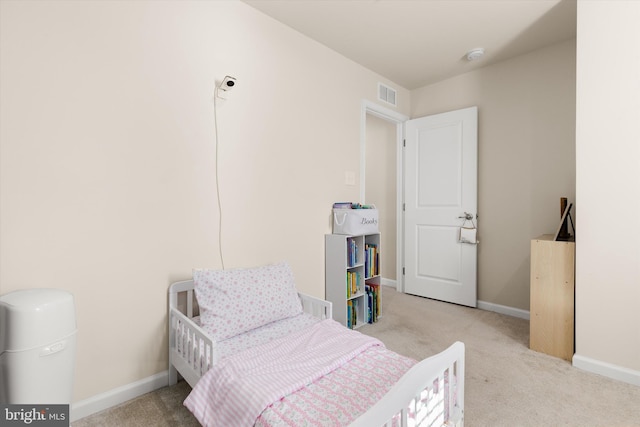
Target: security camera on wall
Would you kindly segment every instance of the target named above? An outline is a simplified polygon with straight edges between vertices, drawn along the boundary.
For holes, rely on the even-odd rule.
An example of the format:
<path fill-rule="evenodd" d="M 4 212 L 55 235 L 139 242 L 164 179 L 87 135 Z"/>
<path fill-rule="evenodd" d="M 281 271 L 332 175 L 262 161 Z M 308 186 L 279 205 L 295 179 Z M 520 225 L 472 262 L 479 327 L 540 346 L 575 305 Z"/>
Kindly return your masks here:
<path fill-rule="evenodd" d="M 225 76 L 221 83 L 217 86 L 216 91 L 216 96 L 223 99 L 226 99 L 226 93 L 232 89 L 236 86 L 236 78 L 235 78 L 231 76 Z"/>
<path fill-rule="evenodd" d="M 229 90 L 233 89 L 236 83 L 236 79 L 233 77 L 229 76 L 225 76 L 225 77 L 220 85 L 220 89 L 223 90 Z"/>

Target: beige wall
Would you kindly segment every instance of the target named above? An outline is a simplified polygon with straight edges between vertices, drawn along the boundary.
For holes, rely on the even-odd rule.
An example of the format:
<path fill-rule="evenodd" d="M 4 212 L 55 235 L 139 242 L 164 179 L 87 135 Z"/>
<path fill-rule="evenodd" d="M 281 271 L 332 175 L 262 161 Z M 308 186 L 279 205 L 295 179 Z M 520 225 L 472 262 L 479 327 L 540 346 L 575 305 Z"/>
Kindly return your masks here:
<path fill-rule="evenodd" d="M 380 228 L 382 243 L 381 272 L 383 278 L 396 281 L 397 202 L 397 174 L 396 159 L 397 143 L 396 124 L 369 114 L 366 117 L 366 158 L 365 162 L 366 168 L 365 202 L 369 204 L 375 204 L 379 212 Z"/>
<path fill-rule="evenodd" d="M 166 290 L 172 281 L 188 278 L 193 267 L 220 267 L 212 95 L 215 82 L 228 73 L 238 78 L 238 87 L 219 106 L 219 174 L 223 214 L 222 243 L 227 268 L 289 259 L 301 290 L 323 297 L 323 234 L 330 231 L 330 204 L 337 200 L 358 200 L 358 186 L 345 186 L 344 171 L 358 172 L 360 101 L 374 98 L 380 77 L 239 2 L 91 2 L 1 2 L 0 10 L 0 294 L 32 287 L 56 287 L 74 292 L 78 313 L 78 355 L 74 401 L 81 400 L 166 370 Z M 623 1 L 603 11 L 602 2 L 578 2 L 578 150 L 574 155 L 575 41 L 570 41 L 411 92 L 399 88 L 400 112 L 415 117 L 475 105 L 479 105 L 479 198 L 480 202 L 479 299 L 528 310 L 529 239 L 556 229 L 559 197 L 575 198 L 573 157 L 577 154 L 579 229 L 577 248 L 577 353 L 639 371 L 640 352 L 638 266 L 640 261 L 633 226 L 613 234 L 621 209 L 631 215 L 638 210 L 639 166 L 637 118 L 638 80 L 637 33 L 632 33 L 639 15 L 638 5 Z"/>
<path fill-rule="evenodd" d="M 411 95 L 411 116 L 414 118 L 476 105 L 479 111 L 478 160 L 479 169 L 478 184 L 479 245 L 478 250 L 478 300 L 529 311 L 530 240 L 542 234 L 555 232 L 560 220 L 560 196 L 575 202 L 575 40 L 571 40 L 413 91 Z"/>
<path fill-rule="evenodd" d="M 640 229 L 636 225 L 636 218 L 640 209 L 640 130 L 637 125 L 640 114 L 640 57 L 638 53 L 640 12 L 640 2 L 624 1 L 578 1 L 577 41 L 577 198 L 580 208 L 576 246 L 576 357 L 586 363 L 586 368 L 607 373 L 608 365 L 629 370 L 623 376 L 628 382 L 632 378 L 640 386 L 640 248 Z"/>
<path fill-rule="evenodd" d="M 0 155 L 0 293 L 35 287 L 63 288 L 75 294 L 78 325 L 78 347 L 74 401 L 82 400 L 167 370 L 167 288 L 171 282 L 190 277 L 192 267 L 219 267 L 213 89 L 227 73 L 238 78 L 237 86 L 219 106 L 219 174 L 222 206 L 222 245 L 226 267 L 247 266 L 283 260 L 291 262 L 300 290 L 322 297 L 324 293 L 324 233 L 330 232 L 331 204 L 335 201 L 359 199 L 358 186 L 345 186 L 345 170 L 358 172 L 361 99 L 375 100 L 378 81 L 392 84 L 369 71 L 237 1 L 83 1 L 1 2 L 0 7 Z M 400 112 L 408 114 L 409 92 L 399 88 Z"/>

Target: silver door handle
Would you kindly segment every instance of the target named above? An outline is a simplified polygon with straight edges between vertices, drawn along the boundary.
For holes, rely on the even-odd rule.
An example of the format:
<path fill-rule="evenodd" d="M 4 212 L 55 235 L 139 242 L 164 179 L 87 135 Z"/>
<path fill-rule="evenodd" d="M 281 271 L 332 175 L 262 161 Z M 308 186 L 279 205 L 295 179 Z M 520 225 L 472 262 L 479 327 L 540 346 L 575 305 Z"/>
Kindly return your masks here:
<path fill-rule="evenodd" d="M 473 219 L 473 214 L 466 212 L 464 212 L 464 214 L 465 215 L 457 217 L 460 219 L 471 220 Z"/>

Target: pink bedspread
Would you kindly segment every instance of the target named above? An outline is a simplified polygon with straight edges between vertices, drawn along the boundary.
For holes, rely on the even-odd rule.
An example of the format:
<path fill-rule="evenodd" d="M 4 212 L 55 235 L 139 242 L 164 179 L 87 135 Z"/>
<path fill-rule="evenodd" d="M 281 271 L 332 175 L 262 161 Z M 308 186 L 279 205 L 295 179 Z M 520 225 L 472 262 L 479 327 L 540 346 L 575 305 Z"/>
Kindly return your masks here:
<path fill-rule="evenodd" d="M 293 334 L 247 350 L 222 360 L 208 371 L 196 385 L 184 404 L 205 427 L 224 426 L 252 426 L 264 409 L 281 398 L 298 390 L 338 368 L 372 346 L 383 346 L 379 340 L 348 329 L 331 319 L 327 319 Z"/>
<path fill-rule="evenodd" d="M 281 399 L 265 409 L 256 421 L 256 427 L 306 426 L 311 427 L 343 427 L 348 425 L 379 401 L 396 382 L 415 364 L 415 360 L 406 357 L 380 346 L 372 346 L 341 367 L 303 388 Z"/>

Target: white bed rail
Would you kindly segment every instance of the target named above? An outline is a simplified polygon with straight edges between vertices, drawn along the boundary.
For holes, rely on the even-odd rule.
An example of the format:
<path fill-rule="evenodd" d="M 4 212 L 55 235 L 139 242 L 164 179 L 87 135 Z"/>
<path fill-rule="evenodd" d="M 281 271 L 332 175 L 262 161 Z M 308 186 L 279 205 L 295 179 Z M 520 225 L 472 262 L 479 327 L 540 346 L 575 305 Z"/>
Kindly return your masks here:
<path fill-rule="evenodd" d="M 382 399 L 354 421 L 349 427 L 392 426 L 463 426 L 464 418 L 464 368 L 465 348 L 463 343 L 457 342 L 444 351 L 426 359 L 413 366 L 387 393 Z"/>
<path fill-rule="evenodd" d="M 298 293 L 302 304 L 303 312 L 311 315 L 321 320 L 329 319 L 332 318 L 332 303 L 328 301 L 324 300 L 301 293 Z"/>
<path fill-rule="evenodd" d="M 193 387 L 197 382 L 209 369 L 213 365 L 217 359 L 216 350 L 216 343 L 210 339 L 204 331 L 193 321 L 175 308 L 171 308 L 170 315 L 170 354 L 169 385 L 174 385 L 177 381 L 177 373 L 179 372 L 188 383 Z"/>
<path fill-rule="evenodd" d="M 195 307 L 196 303 L 193 280 L 188 280 L 173 283 L 169 289 L 169 385 L 177 384 L 178 372 L 193 388 L 197 382 L 217 361 L 216 344 L 192 319 L 196 314 Z M 304 312 L 322 320 L 332 318 L 332 303 L 324 300 L 304 294 L 298 292 Z"/>

